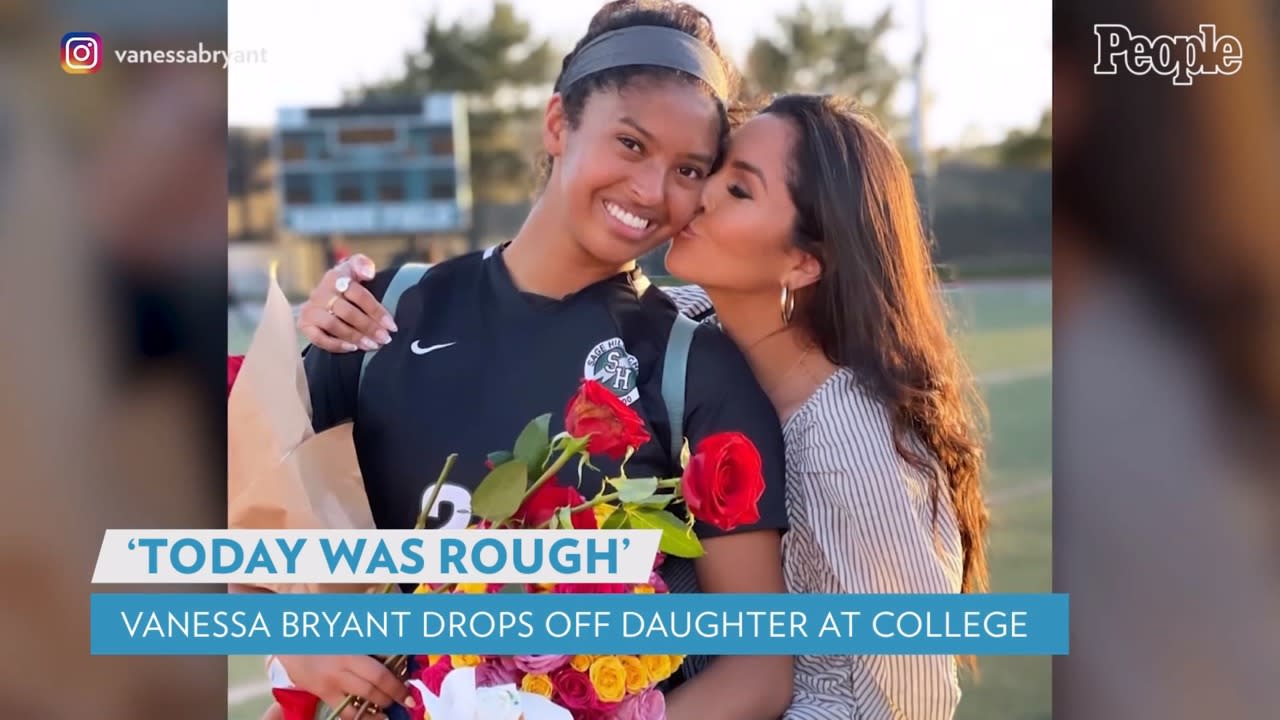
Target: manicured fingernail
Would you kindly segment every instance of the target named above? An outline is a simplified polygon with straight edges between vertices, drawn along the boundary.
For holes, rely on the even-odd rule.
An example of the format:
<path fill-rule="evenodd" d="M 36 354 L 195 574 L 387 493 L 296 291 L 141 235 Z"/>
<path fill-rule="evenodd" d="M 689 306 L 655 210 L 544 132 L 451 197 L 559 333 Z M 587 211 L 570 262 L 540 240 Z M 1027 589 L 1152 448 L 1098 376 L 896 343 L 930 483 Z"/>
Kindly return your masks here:
<path fill-rule="evenodd" d="M 418 705 L 411 695 L 405 698 L 403 705 L 408 708 L 414 708 Z"/>
<path fill-rule="evenodd" d="M 358 350 L 357 346 L 348 342 L 343 342 L 341 346 L 345 352 L 353 352 Z"/>
<path fill-rule="evenodd" d="M 379 330 L 376 335 L 377 339 L 384 345 L 391 342 L 391 338 L 389 334 L 385 331 Z"/>
<path fill-rule="evenodd" d="M 391 332 L 397 332 L 398 328 L 397 326 L 390 316 L 383 316 L 381 322 L 384 327 Z"/>
<path fill-rule="evenodd" d="M 377 343 L 371 339 L 366 337 L 361 339 L 361 345 L 367 350 L 377 350 L 379 347 Z"/>

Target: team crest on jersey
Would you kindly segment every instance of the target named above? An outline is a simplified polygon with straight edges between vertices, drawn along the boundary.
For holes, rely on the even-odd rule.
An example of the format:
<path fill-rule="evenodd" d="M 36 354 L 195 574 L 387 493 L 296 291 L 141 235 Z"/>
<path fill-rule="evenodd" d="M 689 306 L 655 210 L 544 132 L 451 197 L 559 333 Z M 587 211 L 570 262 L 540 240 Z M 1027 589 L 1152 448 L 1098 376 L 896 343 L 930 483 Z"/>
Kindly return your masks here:
<path fill-rule="evenodd" d="M 627 352 L 621 338 L 616 337 L 597 344 L 587 356 L 584 366 L 584 378 L 596 380 L 608 388 L 628 406 L 638 400 L 638 360 Z"/>

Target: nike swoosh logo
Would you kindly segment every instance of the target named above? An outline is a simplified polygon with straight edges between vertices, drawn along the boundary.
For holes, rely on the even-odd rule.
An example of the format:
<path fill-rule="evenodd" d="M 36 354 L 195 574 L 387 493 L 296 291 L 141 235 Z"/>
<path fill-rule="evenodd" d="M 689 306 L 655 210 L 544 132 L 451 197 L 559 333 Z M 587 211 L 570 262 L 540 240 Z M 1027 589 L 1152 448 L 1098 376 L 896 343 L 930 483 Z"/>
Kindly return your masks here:
<path fill-rule="evenodd" d="M 452 342 L 444 344 L 433 345 L 425 348 L 421 347 L 419 341 L 414 341 L 410 348 L 413 353 L 417 355 L 423 355 L 442 349 L 450 347 L 456 344 L 456 342 Z"/>

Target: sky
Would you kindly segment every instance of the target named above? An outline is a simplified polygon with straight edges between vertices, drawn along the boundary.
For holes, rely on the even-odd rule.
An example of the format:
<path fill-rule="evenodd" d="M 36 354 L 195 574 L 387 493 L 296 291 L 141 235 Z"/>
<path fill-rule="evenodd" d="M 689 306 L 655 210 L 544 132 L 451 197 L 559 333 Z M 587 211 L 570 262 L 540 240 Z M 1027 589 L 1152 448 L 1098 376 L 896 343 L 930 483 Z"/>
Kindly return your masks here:
<path fill-rule="evenodd" d="M 867 22 L 887 6 L 892 6 L 896 27 L 885 41 L 887 54 L 905 67 L 919 43 L 921 7 L 925 5 L 925 31 L 928 37 L 924 80 L 929 101 L 925 117 L 925 141 L 930 147 L 968 145 L 998 140 L 1011 129 L 1033 127 L 1051 100 L 1051 0 L 847 0 L 841 4 L 849 21 Z M 232 126 L 271 126 L 281 106 L 322 106 L 340 103 L 343 90 L 392 76 L 402 68 L 404 53 L 419 48 L 426 18 L 436 9 L 446 21 L 465 16 L 481 21 L 487 17 L 489 4 L 483 0 L 380 0 L 358 6 L 346 0 L 228 0 L 229 51 L 250 51 L 256 61 L 229 67 L 229 121 Z M 712 20 L 723 47 L 740 63 L 755 36 L 773 33 L 778 15 L 796 9 L 798 0 L 694 0 Z M 549 37 L 567 50 L 583 31 L 601 0 L 513 0 L 519 15 L 532 23 L 536 33 Z M 911 107 L 911 88 L 904 84 L 897 103 L 904 112 Z"/>

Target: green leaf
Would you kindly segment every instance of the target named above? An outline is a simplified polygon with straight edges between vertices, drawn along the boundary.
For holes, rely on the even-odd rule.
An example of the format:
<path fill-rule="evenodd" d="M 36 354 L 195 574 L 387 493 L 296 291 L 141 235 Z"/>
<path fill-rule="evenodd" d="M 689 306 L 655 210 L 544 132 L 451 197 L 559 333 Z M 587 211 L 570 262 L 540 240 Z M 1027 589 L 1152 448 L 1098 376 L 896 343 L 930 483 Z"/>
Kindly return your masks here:
<path fill-rule="evenodd" d="M 602 525 L 601 529 L 605 530 L 631 529 L 630 515 L 622 509 L 615 509 L 608 517 Z"/>
<path fill-rule="evenodd" d="M 618 499 L 624 503 L 641 503 L 653 496 L 657 489 L 657 477 L 639 478 L 629 478 L 623 477 L 612 479 L 608 482 L 618 490 Z"/>
<path fill-rule="evenodd" d="M 571 512 L 569 507 L 562 507 L 557 510 L 555 518 L 558 522 L 558 527 L 566 529 L 574 529 Z"/>
<path fill-rule="evenodd" d="M 634 504 L 645 507 L 651 507 L 660 509 L 665 508 L 672 502 L 674 496 L 670 494 L 656 494 L 649 497 Z"/>
<path fill-rule="evenodd" d="M 526 589 L 523 584 L 513 583 L 507 583 L 498 592 L 498 594 L 526 594 Z"/>
<path fill-rule="evenodd" d="M 681 520 L 668 511 L 650 508 L 639 508 L 629 512 L 632 529 L 657 529 L 662 531 L 659 549 L 666 554 L 683 558 L 697 558 L 703 554 L 703 549 L 699 540 L 685 525 Z"/>
<path fill-rule="evenodd" d="M 488 454 L 487 459 L 495 468 L 498 466 L 510 461 L 515 458 L 510 451 L 497 451 Z"/>
<path fill-rule="evenodd" d="M 543 466 L 550 452 L 549 429 L 551 414 L 544 414 L 531 421 L 522 431 L 516 441 L 514 449 L 515 458 L 525 462 L 529 469 L 530 477 L 537 478 L 542 474 Z"/>
<path fill-rule="evenodd" d="M 504 521 L 516 512 L 524 498 L 528 486 L 527 465 L 519 460 L 512 460 L 498 466 L 485 477 L 477 487 L 472 498 L 472 509 L 474 513 L 491 522 L 496 523 Z"/>

